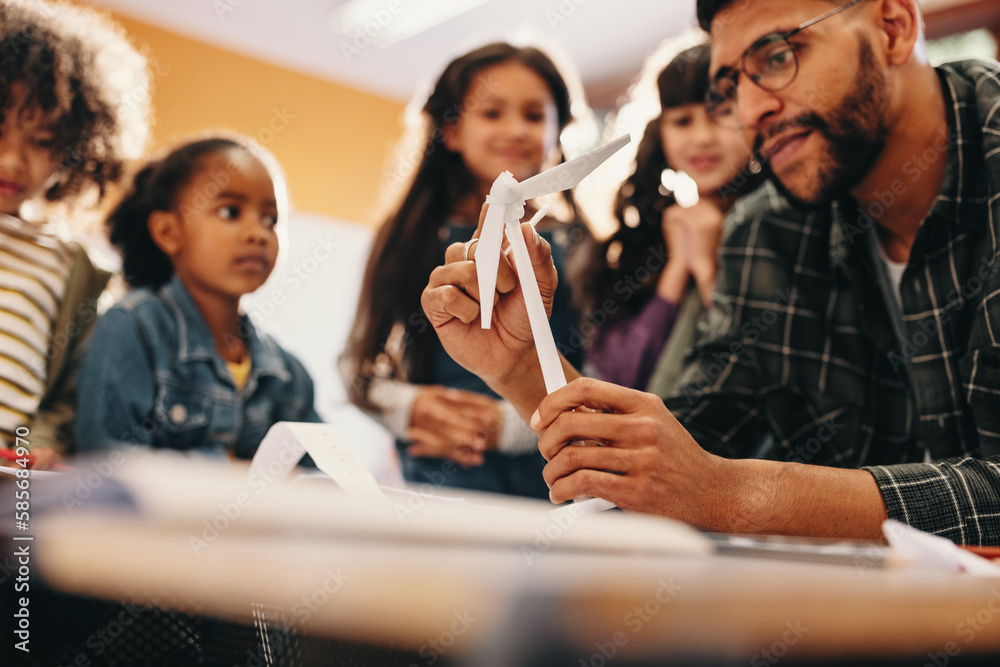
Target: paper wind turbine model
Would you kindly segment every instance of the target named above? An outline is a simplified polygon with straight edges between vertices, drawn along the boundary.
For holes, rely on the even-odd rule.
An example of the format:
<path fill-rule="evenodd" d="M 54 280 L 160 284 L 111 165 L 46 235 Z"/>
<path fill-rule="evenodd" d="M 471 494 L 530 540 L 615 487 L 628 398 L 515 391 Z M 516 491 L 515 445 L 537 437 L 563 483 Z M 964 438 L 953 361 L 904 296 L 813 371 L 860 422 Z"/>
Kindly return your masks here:
<path fill-rule="evenodd" d="M 482 328 L 490 329 L 492 317 L 492 295 L 495 289 L 500 253 L 505 229 L 513 256 L 547 393 L 551 393 L 567 384 L 525 242 L 520 230 L 520 220 L 524 215 L 524 205 L 527 200 L 573 188 L 597 167 L 630 141 L 630 136 L 626 134 L 606 144 L 519 183 L 508 171 L 503 172 L 495 181 L 486 200 L 488 208 L 475 256 L 481 303 Z M 597 498 L 579 498 L 576 503 L 592 511 L 600 511 L 614 507 L 613 503 Z M 531 220 L 532 225 L 542 218 L 548 209 L 544 206 Z M 565 506 L 554 511 L 566 510 Z"/>
<path fill-rule="evenodd" d="M 566 385 L 565 377 L 543 304 L 525 242 L 520 231 L 520 220 L 523 216 L 525 201 L 572 188 L 598 166 L 630 141 L 630 136 L 626 134 L 583 155 L 527 179 L 520 184 L 507 170 L 496 179 L 486 200 L 488 208 L 475 256 L 479 290 L 483 301 L 481 305 L 482 328 L 490 329 L 492 317 L 492 298 L 488 296 L 494 293 L 505 227 L 513 255 L 516 272 L 522 289 L 530 325 L 548 394 Z"/>

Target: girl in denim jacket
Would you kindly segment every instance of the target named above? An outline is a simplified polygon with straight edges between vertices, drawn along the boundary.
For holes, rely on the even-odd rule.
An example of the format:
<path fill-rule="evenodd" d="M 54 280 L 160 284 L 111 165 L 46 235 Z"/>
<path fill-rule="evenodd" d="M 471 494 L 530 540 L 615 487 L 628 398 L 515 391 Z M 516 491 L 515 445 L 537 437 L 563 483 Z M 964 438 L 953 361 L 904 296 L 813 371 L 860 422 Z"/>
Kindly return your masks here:
<path fill-rule="evenodd" d="M 239 311 L 240 297 L 262 286 L 274 267 L 279 245 L 274 226 L 287 212 L 284 184 L 275 161 L 259 146 L 241 138 L 209 138 L 188 143 L 149 163 L 137 174 L 130 192 L 107 220 L 111 241 L 122 251 L 124 276 L 133 289 L 99 320 L 80 374 L 76 434 L 81 451 L 126 443 L 251 458 L 269 427 L 277 421 L 321 421 L 314 409 L 313 383 L 301 364 Z"/>

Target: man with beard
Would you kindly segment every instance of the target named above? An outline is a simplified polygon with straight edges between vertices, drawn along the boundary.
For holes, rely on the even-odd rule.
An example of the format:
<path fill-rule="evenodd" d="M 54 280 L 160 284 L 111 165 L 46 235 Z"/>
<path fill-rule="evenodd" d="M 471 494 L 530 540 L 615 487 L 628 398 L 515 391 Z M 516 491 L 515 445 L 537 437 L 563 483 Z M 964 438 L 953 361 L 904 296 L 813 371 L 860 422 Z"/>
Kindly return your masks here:
<path fill-rule="evenodd" d="M 738 203 L 728 223 L 714 310 L 676 394 L 666 400 L 585 378 L 565 364 L 569 385 L 546 398 L 515 279 L 503 262 L 492 331 L 477 330 L 478 297 L 473 269 L 456 246 L 424 292 L 424 308 L 449 353 L 519 407 L 539 435 L 553 502 L 584 496 L 604 497 L 624 509 L 665 515 L 714 531 L 876 538 L 887 516 L 969 545 L 1000 545 L 1000 270 L 1000 65 L 972 60 L 932 69 L 924 60 L 920 12 L 914 0 L 698 0 L 699 20 L 713 37 L 709 111 L 718 122 L 741 127 L 771 176 L 770 184 Z M 556 279 L 544 244 L 529 245 L 544 295 Z M 578 440 L 593 440 L 604 447 L 567 446 Z"/>

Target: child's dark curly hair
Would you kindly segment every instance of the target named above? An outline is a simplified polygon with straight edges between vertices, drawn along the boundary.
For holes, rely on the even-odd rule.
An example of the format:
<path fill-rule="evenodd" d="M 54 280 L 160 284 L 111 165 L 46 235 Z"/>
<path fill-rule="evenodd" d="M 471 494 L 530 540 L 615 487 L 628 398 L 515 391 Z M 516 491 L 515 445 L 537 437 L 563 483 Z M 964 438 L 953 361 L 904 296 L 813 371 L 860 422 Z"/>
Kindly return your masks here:
<path fill-rule="evenodd" d="M 104 16 L 92 10 L 58 2 L 43 2 L 36 0 L 0 0 L 0 122 L 9 110 L 12 84 L 21 82 L 28 89 L 22 112 L 34 107 L 55 118 L 53 152 L 58 179 L 44 194 L 47 201 L 78 202 L 84 194 L 96 193 L 96 201 L 104 197 L 107 187 L 121 178 L 126 161 L 140 156 L 146 145 L 150 107 L 150 81 L 146 59 L 133 48 L 122 29 Z"/>

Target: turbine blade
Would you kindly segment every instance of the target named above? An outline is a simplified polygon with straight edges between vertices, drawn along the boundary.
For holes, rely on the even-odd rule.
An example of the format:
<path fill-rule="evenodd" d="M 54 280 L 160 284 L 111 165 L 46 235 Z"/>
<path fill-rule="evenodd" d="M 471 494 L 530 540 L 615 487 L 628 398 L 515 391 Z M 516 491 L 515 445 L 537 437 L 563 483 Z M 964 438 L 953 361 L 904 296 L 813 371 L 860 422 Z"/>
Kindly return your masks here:
<path fill-rule="evenodd" d="M 594 149 L 580 156 L 527 179 L 520 183 L 521 195 L 525 201 L 541 196 L 573 188 L 584 178 L 609 157 L 630 141 L 630 136 L 626 134 L 610 142 Z"/>
<path fill-rule="evenodd" d="M 520 227 L 518 220 L 507 219 L 506 222 L 507 234 L 510 244 L 535 346 L 547 394 L 567 385 L 560 358 L 534 272 L 533 266 Z"/>
<path fill-rule="evenodd" d="M 504 221 L 508 209 L 508 205 L 489 204 L 479 242 L 475 249 L 475 258 L 480 299 L 481 315 L 481 324 L 483 329 L 490 329 L 491 323 L 493 301 L 499 264 L 500 251 L 503 239 Z"/>

